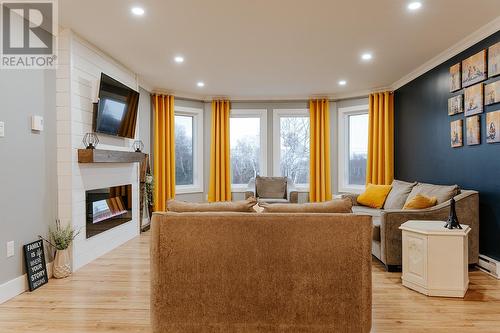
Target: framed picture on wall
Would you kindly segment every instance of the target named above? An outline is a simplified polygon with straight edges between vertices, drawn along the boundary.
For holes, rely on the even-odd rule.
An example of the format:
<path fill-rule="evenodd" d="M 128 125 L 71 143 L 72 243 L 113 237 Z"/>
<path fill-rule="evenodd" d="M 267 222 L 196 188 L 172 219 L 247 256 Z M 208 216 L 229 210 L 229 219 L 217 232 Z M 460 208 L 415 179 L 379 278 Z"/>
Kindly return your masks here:
<path fill-rule="evenodd" d="M 498 42 L 488 48 L 488 77 L 492 77 L 500 74 L 500 42 Z"/>
<path fill-rule="evenodd" d="M 463 95 L 458 95 L 448 99 L 448 115 L 453 115 L 464 112 L 463 105 Z"/>
<path fill-rule="evenodd" d="M 485 85 L 485 105 L 488 105 L 500 102 L 500 81 L 498 81 Z"/>
<path fill-rule="evenodd" d="M 461 89 L 461 63 L 454 64 L 456 65 L 451 66 L 449 70 L 450 74 L 450 92 L 453 92 Z"/>
<path fill-rule="evenodd" d="M 476 85 L 469 87 L 465 89 L 464 101 L 464 105 L 465 115 L 468 116 L 484 112 L 483 111 L 483 93 L 484 85 L 481 83 Z"/>
<path fill-rule="evenodd" d="M 467 87 L 484 80 L 487 78 L 486 73 L 486 50 L 483 50 L 478 53 L 462 61 L 462 87 Z"/>
<path fill-rule="evenodd" d="M 451 147 L 455 147 L 454 148 L 463 146 L 463 119 L 458 119 L 460 120 L 452 121 L 451 124 L 450 128 L 451 140 Z"/>
<path fill-rule="evenodd" d="M 493 111 L 495 112 L 490 112 L 486 114 L 486 141 L 489 143 L 496 143 L 500 142 L 500 111 Z"/>
<path fill-rule="evenodd" d="M 466 119 L 466 125 L 467 145 L 477 145 L 481 143 L 480 130 L 481 124 L 481 120 L 479 115 L 474 115 L 476 116 L 468 117 Z"/>

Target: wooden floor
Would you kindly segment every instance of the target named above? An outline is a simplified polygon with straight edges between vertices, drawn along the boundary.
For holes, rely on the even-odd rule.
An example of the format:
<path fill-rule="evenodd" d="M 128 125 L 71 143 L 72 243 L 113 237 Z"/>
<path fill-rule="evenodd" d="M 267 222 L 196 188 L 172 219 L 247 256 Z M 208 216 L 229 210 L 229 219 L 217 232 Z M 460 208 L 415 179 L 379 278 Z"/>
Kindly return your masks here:
<path fill-rule="evenodd" d="M 49 284 L 32 293 L 25 293 L 5 303 L 0 306 L 0 332 L 18 333 L 37 332 L 55 333 L 78 332 L 150 332 L 149 319 L 149 233 L 145 233 L 81 269 L 69 278 L 61 280 L 51 279 Z M 500 332 L 500 281 L 493 278 L 479 271 L 470 272 L 470 288 L 465 299 L 430 298 L 407 289 L 400 284 L 400 273 L 386 273 L 379 262 L 373 261 L 373 332 Z"/>

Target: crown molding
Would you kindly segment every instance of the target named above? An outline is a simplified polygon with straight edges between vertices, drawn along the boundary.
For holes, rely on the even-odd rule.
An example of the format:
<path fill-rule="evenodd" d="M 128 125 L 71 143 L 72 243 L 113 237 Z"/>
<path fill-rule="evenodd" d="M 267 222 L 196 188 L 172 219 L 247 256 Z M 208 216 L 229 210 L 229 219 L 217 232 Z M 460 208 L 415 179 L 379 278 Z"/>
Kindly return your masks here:
<path fill-rule="evenodd" d="M 460 53 L 489 36 L 500 30 L 500 17 L 497 18 L 483 26 L 457 43 L 420 66 L 391 85 L 391 90 L 395 90 L 410 82 L 415 79 Z"/>

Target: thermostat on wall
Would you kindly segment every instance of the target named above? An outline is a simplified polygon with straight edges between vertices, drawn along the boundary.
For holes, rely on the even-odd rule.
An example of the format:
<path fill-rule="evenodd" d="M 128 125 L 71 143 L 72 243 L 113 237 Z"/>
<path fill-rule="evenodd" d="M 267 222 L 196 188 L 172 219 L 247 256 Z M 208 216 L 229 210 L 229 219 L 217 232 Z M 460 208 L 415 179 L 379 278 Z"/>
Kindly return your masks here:
<path fill-rule="evenodd" d="M 32 130 L 39 131 L 43 131 L 44 124 L 43 123 L 43 117 L 35 115 L 33 116 L 32 117 Z"/>

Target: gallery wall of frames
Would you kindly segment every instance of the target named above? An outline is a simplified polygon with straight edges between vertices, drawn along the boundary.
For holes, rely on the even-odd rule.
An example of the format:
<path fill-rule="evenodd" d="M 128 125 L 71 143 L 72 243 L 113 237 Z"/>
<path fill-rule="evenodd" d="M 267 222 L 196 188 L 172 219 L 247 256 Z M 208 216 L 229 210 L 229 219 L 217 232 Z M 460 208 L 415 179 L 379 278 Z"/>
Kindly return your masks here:
<path fill-rule="evenodd" d="M 485 105 L 491 105 L 500 102 L 500 81 L 496 81 L 485 84 L 485 80 L 497 77 L 500 73 L 500 42 L 499 42 L 473 55 L 450 67 L 449 71 L 450 91 L 453 95 L 448 100 L 448 114 L 452 116 L 460 114 L 465 114 L 465 141 L 467 145 L 476 145 L 481 144 L 481 133 L 482 131 L 487 143 L 496 143 L 500 142 L 500 111 L 487 112 L 485 115 L 486 119 L 486 128 L 481 129 L 481 114 L 483 113 Z M 464 144 L 464 119 L 456 117 L 450 122 L 451 147 L 462 147 Z"/>

